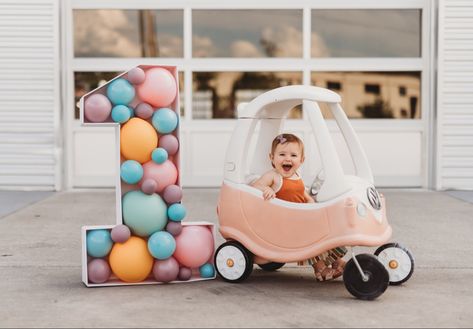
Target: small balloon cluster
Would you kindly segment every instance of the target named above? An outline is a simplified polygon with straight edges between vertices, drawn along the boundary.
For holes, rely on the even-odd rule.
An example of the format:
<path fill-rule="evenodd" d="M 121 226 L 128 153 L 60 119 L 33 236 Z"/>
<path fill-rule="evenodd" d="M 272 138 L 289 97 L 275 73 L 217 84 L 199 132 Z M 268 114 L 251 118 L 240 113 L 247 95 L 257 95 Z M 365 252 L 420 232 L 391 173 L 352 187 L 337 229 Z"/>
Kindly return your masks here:
<path fill-rule="evenodd" d="M 178 91 L 176 80 L 170 71 L 162 67 L 152 67 L 145 70 L 137 66 L 86 97 L 83 103 L 83 120 L 87 123 L 98 123 L 115 122 L 120 124 L 120 162 L 122 224 L 109 229 L 88 230 L 86 238 L 87 255 L 89 259 L 87 267 L 88 279 L 91 283 L 106 283 L 114 274 L 121 282 L 136 283 L 151 279 L 159 282 L 184 281 L 189 280 L 195 272 L 202 278 L 209 278 L 215 275 L 212 259 L 214 248 L 213 231 L 206 225 L 182 225 L 182 221 L 186 215 L 186 210 L 182 203 L 182 190 L 179 185 L 177 160 L 179 145 L 177 130 L 179 123 L 179 117 L 175 110 Z"/>

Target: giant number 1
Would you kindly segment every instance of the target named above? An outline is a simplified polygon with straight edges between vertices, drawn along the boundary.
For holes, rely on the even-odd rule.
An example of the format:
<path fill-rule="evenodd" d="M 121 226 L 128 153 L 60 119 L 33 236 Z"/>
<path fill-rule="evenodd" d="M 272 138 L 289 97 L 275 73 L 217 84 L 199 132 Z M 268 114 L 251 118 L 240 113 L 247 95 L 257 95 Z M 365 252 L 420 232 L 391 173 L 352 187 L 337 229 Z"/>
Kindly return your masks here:
<path fill-rule="evenodd" d="M 82 279 L 86 286 L 99 286 L 193 281 L 216 278 L 213 264 L 214 242 L 214 225 L 207 222 L 182 223 L 187 211 L 181 202 L 182 196 L 179 171 L 179 92 L 176 66 L 149 66 L 141 65 L 121 74 L 105 84 L 83 96 L 80 101 L 81 121 L 84 126 L 115 126 L 118 158 L 116 162 L 119 174 L 116 179 L 116 225 L 86 226 L 82 228 Z"/>

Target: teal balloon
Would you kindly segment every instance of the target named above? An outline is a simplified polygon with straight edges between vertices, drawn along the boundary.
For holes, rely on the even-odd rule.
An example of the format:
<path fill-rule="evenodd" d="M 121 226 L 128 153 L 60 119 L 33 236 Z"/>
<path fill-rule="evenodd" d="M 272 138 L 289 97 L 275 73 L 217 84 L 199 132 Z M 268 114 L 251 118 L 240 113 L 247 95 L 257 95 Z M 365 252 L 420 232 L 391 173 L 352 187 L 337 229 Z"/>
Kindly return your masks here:
<path fill-rule="evenodd" d="M 159 147 L 154 150 L 153 151 L 151 155 L 152 159 L 155 163 L 160 164 L 164 163 L 168 158 L 168 152 L 163 148 Z"/>
<path fill-rule="evenodd" d="M 134 160 L 128 160 L 123 162 L 120 168 L 120 176 L 122 180 L 128 184 L 136 184 L 142 179 L 144 171 L 142 165 L 138 162 Z"/>
<path fill-rule="evenodd" d="M 215 270 L 213 265 L 209 263 L 205 263 L 207 264 L 202 265 L 199 269 L 200 276 L 203 278 L 211 278 L 215 276 Z"/>
<path fill-rule="evenodd" d="M 108 84 L 107 91 L 107 96 L 111 102 L 115 105 L 126 105 L 130 103 L 134 99 L 135 95 L 135 90 L 133 86 L 126 80 L 122 78 L 117 79 Z"/>
<path fill-rule="evenodd" d="M 109 231 L 104 229 L 99 229 L 97 230 L 92 230 L 88 232 L 86 237 L 87 249 L 87 254 L 92 257 L 97 258 L 101 258 L 107 256 L 111 250 L 113 246 L 113 242 L 111 238 L 111 235 Z"/>
<path fill-rule="evenodd" d="M 113 121 L 120 123 L 124 123 L 128 121 L 131 117 L 132 111 L 128 106 L 122 105 L 117 105 L 112 108 L 111 116 Z"/>
<path fill-rule="evenodd" d="M 156 111 L 153 115 L 152 120 L 152 124 L 159 133 L 164 134 L 170 133 L 175 130 L 178 124 L 178 118 L 176 112 L 168 108 L 161 108 Z"/>
<path fill-rule="evenodd" d="M 178 203 L 174 203 L 176 204 L 172 204 L 168 209 L 167 214 L 170 220 L 177 222 L 181 221 L 186 215 L 186 211 L 185 207 L 182 204 Z"/>
<path fill-rule="evenodd" d="M 135 190 L 127 193 L 123 196 L 122 205 L 122 209 L 124 224 L 128 226 L 135 235 L 146 238 L 156 232 L 163 230 L 167 223 L 167 208 L 166 204 L 158 194 L 154 194 L 148 195 L 140 191 Z"/>
<path fill-rule="evenodd" d="M 153 233 L 150 237 L 148 241 L 148 249 L 151 255 L 155 258 L 159 260 L 164 260 L 172 256 L 176 248 L 176 242 L 173 236 L 169 233 L 165 231 L 158 231 L 160 232 Z"/>

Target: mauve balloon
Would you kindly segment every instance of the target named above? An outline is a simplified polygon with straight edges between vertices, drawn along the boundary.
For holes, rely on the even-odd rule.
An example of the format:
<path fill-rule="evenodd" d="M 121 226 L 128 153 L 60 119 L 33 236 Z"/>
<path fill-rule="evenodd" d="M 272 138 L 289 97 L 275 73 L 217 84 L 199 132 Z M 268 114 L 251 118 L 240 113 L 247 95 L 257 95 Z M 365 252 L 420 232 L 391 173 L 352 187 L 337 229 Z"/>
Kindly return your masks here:
<path fill-rule="evenodd" d="M 164 189 L 163 196 L 164 200 L 169 204 L 177 203 L 181 201 L 182 197 L 182 188 L 177 185 L 169 185 Z"/>
<path fill-rule="evenodd" d="M 169 221 L 169 222 L 166 227 L 166 231 L 170 233 L 170 234 L 174 236 L 178 236 L 181 232 L 182 230 L 182 226 L 181 222 L 179 222 Z"/>
<path fill-rule="evenodd" d="M 127 73 L 127 78 L 130 83 L 135 84 L 140 84 L 144 82 L 145 80 L 145 73 L 141 68 L 137 67 L 136 67 L 132 69 Z"/>
<path fill-rule="evenodd" d="M 143 192 L 144 193 L 150 195 L 154 193 L 156 191 L 158 183 L 153 179 L 146 179 L 142 184 L 141 189 Z"/>
<path fill-rule="evenodd" d="M 131 232 L 129 228 L 125 225 L 116 225 L 111 231 L 111 239 L 115 242 L 120 243 L 124 243 L 130 238 L 131 234 Z"/>
<path fill-rule="evenodd" d="M 94 259 L 87 265 L 88 273 L 88 280 L 93 283 L 102 283 L 106 282 L 109 278 L 111 274 L 111 270 L 109 265 L 105 260 L 101 259 Z"/>
<path fill-rule="evenodd" d="M 179 270 L 178 279 L 182 281 L 186 281 L 190 279 L 192 276 L 192 270 L 189 268 L 185 267 L 181 267 Z"/>
<path fill-rule="evenodd" d="M 163 148 L 167 151 L 169 155 L 173 155 L 177 153 L 179 146 L 179 142 L 177 138 L 173 135 L 171 134 L 166 134 L 168 135 L 164 135 L 159 138 L 159 147 Z"/>
<path fill-rule="evenodd" d="M 153 114 L 154 111 L 150 104 L 145 103 L 141 103 L 135 108 L 134 112 L 136 116 L 142 119 L 146 120 L 150 118 Z"/>
<path fill-rule="evenodd" d="M 178 276 L 179 272 L 179 265 L 177 261 L 172 257 L 164 260 L 156 260 L 153 266 L 153 275 L 156 281 L 163 282 L 168 282 L 176 280 Z"/>
<path fill-rule="evenodd" d="M 112 109 L 112 105 L 109 99 L 105 95 L 101 94 L 94 94 L 85 99 L 84 104 L 84 113 L 86 121 L 95 122 L 105 122 L 110 115 Z"/>

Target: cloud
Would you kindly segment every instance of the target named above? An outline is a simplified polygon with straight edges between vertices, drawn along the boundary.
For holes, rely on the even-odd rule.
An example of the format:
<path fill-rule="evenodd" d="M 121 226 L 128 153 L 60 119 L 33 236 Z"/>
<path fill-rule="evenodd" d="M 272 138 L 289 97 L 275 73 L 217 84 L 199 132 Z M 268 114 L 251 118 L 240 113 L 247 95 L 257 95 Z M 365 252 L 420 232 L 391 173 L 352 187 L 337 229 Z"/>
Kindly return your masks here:
<path fill-rule="evenodd" d="M 290 25 L 282 25 L 280 26 L 270 27 L 264 28 L 261 34 L 261 39 L 269 42 L 274 44 L 276 48 L 273 56 L 278 57 L 302 57 L 302 31 Z"/>
<path fill-rule="evenodd" d="M 263 55 L 259 49 L 252 43 L 248 41 L 244 40 L 239 40 L 233 42 L 230 47 L 230 51 L 232 56 L 235 57 L 263 57 Z"/>

